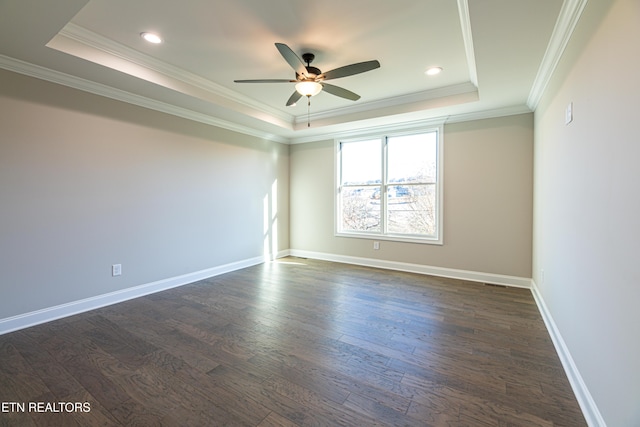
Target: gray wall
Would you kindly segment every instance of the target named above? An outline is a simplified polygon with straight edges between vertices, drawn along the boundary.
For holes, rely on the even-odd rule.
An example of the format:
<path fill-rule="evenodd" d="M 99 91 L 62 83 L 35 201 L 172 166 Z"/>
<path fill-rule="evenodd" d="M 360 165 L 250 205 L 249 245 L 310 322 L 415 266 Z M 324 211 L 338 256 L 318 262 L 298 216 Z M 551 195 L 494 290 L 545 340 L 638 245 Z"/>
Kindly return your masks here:
<path fill-rule="evenodd" d="M 260 256 L 285 249 L 289 248 L 288 229 L 288 146 L 234 133 L 4 71 L 0 71 L 0 271 L 0 319 Z M 122 263 L 123 276 L 111 278 L 111 266 L 115 263 Z M 265 214 L 273 224 L 272 213 L 277 213 L 277 227 L 265 227 Z"/>
<path fill-rule="evenodd" d="M 535 114 L 534 280 L 546 304 L 579 372 L 607 425 L 617 427 L 640 425 L 640 311 L 640 275 L 638 265 L 640 230 L 640 133 L 638 125 L 640 86 L 640 2 L 634 0 L 602 1 L 589 1 L 555 74 Z M 574 121 L 567 127 L 564 123 L 565 107 L 573 101 Z"/>
<path fill-rule="evenodd" d="M 515 116 L 444 125 L 444 246 L 435 245 L 381 241 L 380 250 L 374 250 L 370 239 L 334 237 L 334 141 L 323 141 L 291 146 L 291 248 L 297 250 L 366 258 L 528 278 L 531 277 L 533 162 L 533 114 Z"/>

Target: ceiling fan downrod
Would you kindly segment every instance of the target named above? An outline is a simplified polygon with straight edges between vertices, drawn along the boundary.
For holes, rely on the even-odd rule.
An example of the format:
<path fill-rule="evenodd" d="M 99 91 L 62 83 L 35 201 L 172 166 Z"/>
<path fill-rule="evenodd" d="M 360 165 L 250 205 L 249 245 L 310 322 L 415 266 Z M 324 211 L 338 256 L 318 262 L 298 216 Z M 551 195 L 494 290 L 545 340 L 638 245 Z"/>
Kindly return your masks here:
<path fill-rule="evenodd" d="M 309 77 L 315 79 L 316 76 L 320 76 L 322 74 L 321 70 L 316 67 L 310 66 L 311 62 L 315 59 L 315 55 L 311 53 L 304 53 L 302 56 L 303 61 L 306 62 L 306 68 L 307 72 L 309 75 Z"/>

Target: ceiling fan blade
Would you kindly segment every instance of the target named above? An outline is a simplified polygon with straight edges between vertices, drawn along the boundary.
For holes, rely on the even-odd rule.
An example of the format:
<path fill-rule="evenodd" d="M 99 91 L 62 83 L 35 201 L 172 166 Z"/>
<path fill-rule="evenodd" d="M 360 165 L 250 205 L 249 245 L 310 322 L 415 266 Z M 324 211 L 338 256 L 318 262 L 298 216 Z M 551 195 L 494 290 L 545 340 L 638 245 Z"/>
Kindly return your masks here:
<path fill-rule="evenodd" d="M 337 68 L 326 72 L 321 74 L 317 79 L 325 79 L 323 80 L 334 79 L 353 75 L 369 71 L 380 67 L 379 61 L 375 60 L 370 60 L 372 61 L 367 61 L 353 64 Z"/>
<path fill-rule="evenodd" d="M 295 91 L 294 92 L 289 99 L 286 104 L 286 106 L 291 106 L 297 103 L 297 102 L 302 96 L 299 92 Z"/>
<path fill-rule="evenodd" d="M 285 44 L 281 43 L 275 43 L 275 45 L 283 57 L 291 67 L 295 70 L 297 74 L 302 76 L 307 77 L 307 70 L 305 65 L 301 58 L 296 55 L 294 51 Z"/>
<path fill-rule="evenodd" d="M 235 83 L 284 83 L 297 82 L 297 80 L 283 79 L 254 79 L 252 80 L 234 80 Z"/>
<path fill-rule="evenodd" d="M 324 83 L 320 83 L 325 91 L 333 95 L 354 101 L 360 99 L 360 96 L 350 91 L 340 87 Z"/>

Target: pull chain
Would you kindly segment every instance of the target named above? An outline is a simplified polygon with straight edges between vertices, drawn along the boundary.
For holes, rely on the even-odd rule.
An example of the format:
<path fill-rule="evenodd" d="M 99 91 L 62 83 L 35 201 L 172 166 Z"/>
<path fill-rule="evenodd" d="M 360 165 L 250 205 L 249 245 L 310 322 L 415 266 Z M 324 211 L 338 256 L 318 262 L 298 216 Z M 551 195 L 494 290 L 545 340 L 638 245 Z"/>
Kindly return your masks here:
<path fill-rule="evenodd" d="M 308 127 L 310 127 L 310 96 L 307 96 L 308 100 L 308 115 L 307 113 L 308 119 Z"/>

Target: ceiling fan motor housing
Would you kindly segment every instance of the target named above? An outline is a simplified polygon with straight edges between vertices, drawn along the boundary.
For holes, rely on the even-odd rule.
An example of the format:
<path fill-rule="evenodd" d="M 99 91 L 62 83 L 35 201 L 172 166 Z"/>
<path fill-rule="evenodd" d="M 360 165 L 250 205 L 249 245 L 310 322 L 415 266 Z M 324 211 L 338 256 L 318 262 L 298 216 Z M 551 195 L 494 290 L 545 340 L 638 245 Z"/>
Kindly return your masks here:
<path fill-rule="evenodd" d="M 315 67 L 311 66 L 306 66 L 307 74 L 309 78 L 314 79 L 321 74 L 321 70 Z M 296 78 L 304 78 L 304 77 L 297 74 Z"/>

